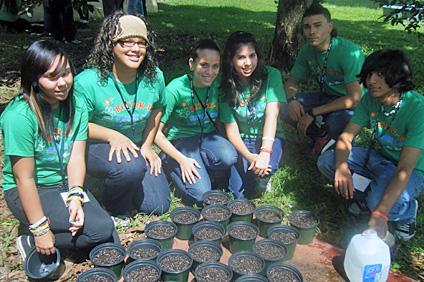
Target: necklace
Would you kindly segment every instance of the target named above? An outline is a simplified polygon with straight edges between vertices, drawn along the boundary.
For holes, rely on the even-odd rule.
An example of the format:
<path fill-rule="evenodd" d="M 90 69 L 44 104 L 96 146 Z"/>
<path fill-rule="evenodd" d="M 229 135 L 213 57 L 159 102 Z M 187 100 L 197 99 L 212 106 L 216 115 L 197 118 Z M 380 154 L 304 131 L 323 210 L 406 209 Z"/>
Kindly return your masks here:
<path fill-rule="evenodd" d="M 402 104 L 403 100 L 403 93 L 401 93 L 400 96 L 399 100 L 394 107 L 390 112 L 386 112 L 383 105 L 381 105 L 381 110 L 384 115 L 387 116 L 387 117 L 396 113 Z"/>

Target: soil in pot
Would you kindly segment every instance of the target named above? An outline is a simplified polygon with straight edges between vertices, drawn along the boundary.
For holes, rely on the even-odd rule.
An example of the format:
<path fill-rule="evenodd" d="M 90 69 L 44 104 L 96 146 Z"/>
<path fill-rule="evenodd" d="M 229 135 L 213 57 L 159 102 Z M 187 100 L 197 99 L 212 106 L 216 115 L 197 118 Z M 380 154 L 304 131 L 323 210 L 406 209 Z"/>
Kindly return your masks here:
<path fill-rule="evenodd" d="M 131 252 L 129 255 L 134 258 L 137 259 L 149 259 L 154 257 L 158 255 L 160 253 L 156 250 L 151 248 L 139 248 L 141 249 L 136 249 L 132 251 Z"/>
<path fill-rule="evenodd" d="M 180 223 L 193 223 L 197 221 L 198 219 L 198 218 L 194 213 L 190 212 L 185 212 L 174 216 L 173 221 Z"/>
<path fill-rule="evenodd" d="M 215 229 L 205 227 L 201 229 L 195 233 L 195 236 L 200 239 L 215 240 L 221 238 L 222 236 L 221 232 Z"/>
<path fill-rule="evenodd" d="M 88 278 L 83 279 L 81 282 L 113 282 L 112 280 L 106 277 L 96 274 Z"/>
<path fill-rule="evenodd" d="M 274 232 L 269 236 L 270 238 L 281 242 L 286 244 L 291 243 L 297 240 L 297 235 L 293 232 L 286 232 L 288 233 L 282 232 Z"/>
<path fill-rule="evenodd" d="M 230 212 L 228 210 L 221 208 L 210 208 L 204 212 L 204 215 L 205 219 L 217 221 L 220 221 L 225 219 L 229 217 L 230 216 Z"/>
<path fill-rule="evenodd" d="M 190 253 L 191 257 L 195 260 L 204 262 L 215 261 L 219 259 L 220 258 L 220 254 L 215 250 L 212 248 L 203 246 L 199 246 L 192 249 L 191 249 Z"/>
<path fill-rule="evenodd" d="M 252 205 L 247 202 L 242 201 L 240 202 L 239 202 L 229 205 L 229 207 L 232 212 L 233 213 L 237 215 L 244 215 L 251 214 L 254 210 L 255 209 Z"/>
<path fill-rule="evenodd" d="M 162 238 L 167 238 L 173 235 L 175 231 L 175 229 L 170 225 L 157 225 L 148 230 L 148 236 L 155 238 L 161 239 Z"/>
<path fill-rule="evenodd" d="M 239 273 L 246 274 L 254 274 L 259 272 L 262 268 L 262 264 L 259 260 L 254 257 L 250 256 L 239 256 L 241 257 L 236 257 L 232 262 L 230 267 L 235 271 Z"/>
<path fill-rule="evenodd" d="M 230 235 L 235 238 L 246 239 L 255 238 L 257 235 L 256 231 L 251 227 L 247 226 L 237 226 L 228 231 Z"/>
<path fill-rule="evenodd" d="M 165 257 L 159 262 L 159 266 L 163 269 L 162 270 L 169 272 L 178 272 L 182 271 L 186 269 L 190 266 L 190 261 L 187 257 L 179 255 L 169 255 Z"/>
<path fill-rule="evenodd" d="M 157 280 L 159 275 L 158 271 L 154 268 L 150 266 L 147 266 L 135 269 L 128 274 L 124 279 L 128 282 L 148 282 L 155 281 Z"/>
<path fill-rule="evenodd" d="M 297 226 L 307 228 L 316 226 L 318 223 L 317 219 L 311 214 L 303 213 L 299 213 L 295 215 L 290 219 L 291 223 Z"/>
<path fill-rule="evenodd" d="M 228 273 L 224 270 L 216 267 L 205 267 L 198 271 L 197 276 L 197 281 L 202 282 L 224 282 L 228 281 L 230 277 Z"/>
<path fill-rule="evenodd" d="M 268 260 L 278 259 L 284 257 L 284 256 L 286 253 L 284 249 L 280 247 L 274 246 L 276 245 L 266 244 L 267 243 L 263 244 L 257 245 L 254 251 L 260 256 L 265 259 Z"/>
<path fill-rule="evenodd" d="M 282 212 L 275 210 L 262 210 L 264 211 L 260 211 L 257 215 L 258 219 L 259 219 L 266 222 L 274 222 L 281 221 L 283 216 Z"/>
<path fill-rule="evenodd" d="M 123 260 L 123 255 L 116 250 L 112 248 L 108 248 L 98 252 L 95 256 L 92 257 L 92 261 L 94 264 L 101 265 L 111 265 L 119 262 Z"/>
<path fill-rule="evenodd" d="M 224 196 L 211 195 L 206 197 L 205 196 L 204 201 L 208 204 L 227 204 L 229 202 L 229 198 Z"/>
<path fill-rule="evenodd" d="M 300 281 L 296 276 L 295 274 L 294 274 L 290 271 L 282 269 L 275 268 L 270 271 L 269 272 L 267 277 L 270 282 L 288 282 L 286 281 L 295 282 L 300 282 Z"/>

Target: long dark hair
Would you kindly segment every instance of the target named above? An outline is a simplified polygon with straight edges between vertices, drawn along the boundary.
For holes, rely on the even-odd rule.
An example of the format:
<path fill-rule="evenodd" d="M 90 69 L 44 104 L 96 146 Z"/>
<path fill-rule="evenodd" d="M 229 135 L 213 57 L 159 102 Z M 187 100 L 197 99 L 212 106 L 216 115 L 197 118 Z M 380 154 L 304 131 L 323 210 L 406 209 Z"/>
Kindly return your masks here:
<path fill-rule="evenodd" d="M 59 63 L 51 76 L 61 75 L 66 70 L 68 62 L 73 76 L 75 76 L 75 70 L 68 56 L 61 46 L 51 41 L 40 40 L 31 44 L 29 48 L 23 54 L 21 62 L 21 81 L 20 94 L 23 94 L 23 99 L 27 101 L 31 109 L 35 114 L 39 128 L 39 133 L 44 140 L 51 138 L 55 128 L 53 117 L 54 115 L 51 105 L 42 97 L 38 84 L 39 79 L 51 66 L 58 55 L 59 57 Z M 73 125 L 75 110 L 74 111 L 73 84 L 70 89 L 67 97 L 64 101 L 60 101 L 59 106 L 63 115 L 66 119 L 66 133 L 69 133 Z"/>
<path fill-rule="evenodd" d="M 227 40 L 224 51 L 222 63 L 222 78 L 220 87 L 223 97 L 223 101 L 227 101 L 232 108 L 240 102 L 239 94 L 241 87 L 240 80 L 233 66 L 233 59 L 238 49 L 244 45 L 249 45 L 255 50 L 258 60 L 256 68 L 250 77 L 248 86 L 252 100 L 257 100 L 261 94 L 261 90 L 264 80 L 266 80 L 268 74 L 264 66 L 262 54 L 259 50 L 257 42 L 252 34 L 244 31 L 237 31 L 232 33 Z"/>
<path fill-rule="evenodd" d="M 157 73 L 156 68 L 158 64 L 155 58 L 156 50 L 156 46 L 154 41 L 155 33 L 151 30 L 150 26 L 143 15 L 130 12 L 118 11 L 109 15 L 105 18 L 92 50 L 84 67 L 85 68 L 94 68 L 98 70 L 99 78 L 100 82 L 105 83 L 112 69 L 114 61 L 114 56 L 113 49 L 117 43 L 113 43 L 113 36 L 115 35 L 119 20 L 122 16 L 131 15 L 138 17 L 146 24 L 148 41 L 145 58 L 138 68 L 138 73 L 140 73 L 144 79 L 153 82 L 157 77 Z"/>
<path fill-rule="evenodd" d="M 370 54 L 365 60 L 360 73 L 357 77 L 360 78 L 360 82 L 367 88 L 366 79 L 369 74 L 373 72 L 382 72 L 384 76 L 385 81 L 389 87 L 394 89 L 400 93 L 414 89 L 414 84 L 412 80 L 412 70 L 408 59 L 404 53 L 399 50 L 383 49 Z"/>

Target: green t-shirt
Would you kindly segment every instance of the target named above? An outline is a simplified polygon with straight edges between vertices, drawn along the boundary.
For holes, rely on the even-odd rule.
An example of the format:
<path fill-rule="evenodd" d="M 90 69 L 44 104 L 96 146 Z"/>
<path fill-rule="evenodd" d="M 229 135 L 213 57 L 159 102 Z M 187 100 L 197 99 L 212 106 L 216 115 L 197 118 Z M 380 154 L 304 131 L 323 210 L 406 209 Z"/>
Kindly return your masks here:
<path fill-rule="evenodd" d="M 268 76 L 261 89 L 262 93 L 260 97 L 251 107 L 254 111 L 250 111 L 248 106 L 244 102 L 243 96 L 240 93 L 240 103 L 234 107 L 229 106 L 228 102 L 220 103 L 220 109 L 219 120 L 225 123 L 230 123 L 237 122 L 239 128 L 240 134 L 242 138 L 263 138 L 263 129 L 265 121 L 265 114 L 266 104 L 272 102 L 281 102 L 286 103 L 286 99 L 282 81 L 281 74 L 277 69 L 267 66 L 265 68 L 268 73 Z M 277 118 L 277 124 L 276 137 L 284 138 L 284 133 L 279 120 L 281 119 Z M 247 100 L 251 99 L 248 87 L 245 87 L 244 94 Z"/>
<path fill-rule="evenodd" d="M 345 96 L 346 92 L 345 85 L 352 82 L 360 80 L 355 76 L 360 73 L 364 60 L 364 56 L 357 46 L 350 41 L 336 37 L 332 38 L 332 45 L 328 56 L 326 69 L 323 82 L 324 90 L 328 95 L 337 96 Z M 296 59 L 295 64 L 291 71 L 291 75 L 298 79 L 302 79 L 311 73 L 316 77 L 321 78 L 325 63 L 325 59 L 327 55 L 327 51 L 320 53 L 316 52 L 315 49 L 307 44 L 304 44 L 301 48 Z M 364 89 L 363 94 L 366 93 Z"/>
<path fill-rule="evenodd" d="M 123 100 L 116 88 L 112 78 L 112 72 L 104 83 L 100 82 L 96 69 L 86 69 L 75 77 L 75 88 L 76 94 L 83 98 L 87 106 L 89 121 L 98 125 L 115 130 L 130 138 L 135 143 L 142 141 L 143 131 L 147 121 L 153 109 L 160 108 L 164 106 L 166 102 L 165 97 L 165 88 L 163 75 L 161 71 L 157 68 L 157 79 L 151 82 L 141 76 L 138 80 L 138 87 L 136 87 L 137 78 L 133 83 L 127 85 L 117 82 L 120 91 L 128 106 L 129 110 L 133 115 L 134 135 L 131 124 L 131 117 L 124 104 Z M 137 88 L 137 99 L 134 104 L 136 90 Z"/>
<path fill-rule="evenodd" d="M 13 12 L 7 9 L 5 2 L 4 0 L 0 9 L 0 20 L 8 22 L 14 22 L 18 20 L 19 18 L 18 12 Z M 22 1 L 21 0 L 17 0 L 16 2 L 16 6 L 18 9 L 19 10 L 22 5 Z"/>
<path fill-rule="evenodd" d="M 26 101 L 19 99 L 21 96 L 10 102 L 1 116 L 0 121 L 3 139 L 5 160 L 5 166 L 3 170 L 3 180 L 2 185 L 4 191 L 16 187 L 16 183 L 13 175 L 10 156 L 30 157 L 34 158 L 34 176 L 36 185 L 53 185 L 62 183 L 62 177 L 59 158 L 60 151 L 63 157 L 62 166 L 66 176 L 66 169 L 69 159 L 74 141 L 87 140 L 87 130 L 88 118 L 85 104 L 77 97 L 75 97 L 75 109 L 74 124 L 70 132 L 64 136 L 66 129 L 66 125 L 63 121 L 63 117 L 59 119 L 60 109 L 55 110 L 54 124 L 57 124 L 57 130 L 60 134 L 60 138 L 58 141 L 50 140 L 47 143 L 38 133 L 39 129 L 35 115 Z"/>
<path fill-rule="evenodd" d="M 424 97 L 418 93 L 413 91 L 404 93 L 403 101 L 397 113 L 389 116 L 384 115 L 381 110 L 381 104 L 377 98 L 373 98 L 368 91 L 360 101 L 351 119 L 351 121 L 361 126 L 370 128 L 374 130 L 376 123 L 378 122 L 376 137 L 381 149 L 381 153 L 390 160 L 396 163 L 398 162 L 403 146 L 407 146 L 424 149 Z M 415 166 L 415 170 L 419 172 L 424 176 L 424 156 L 422 152 Z M 390 112 L 394 107 L 385 107 L 385 112 Z M 385 135 L 381 136 L 382 132 Z M 385 129 L 389 126 L 389 129 Z"/>
<path fill-rule="evenodd" d="M 218 115 L 218 101 L 217 78 L 210 87 L 198 88 L 194 86 L 193 96 L 192 100 L 191 84 L 187 75 L 183 75 L 183 76 L 176 78 L 169 83 L 166 88 L 167 102 L 161 121 L 168 124 L 168 134 L 167 138 L 170 140 L 181 138 L 190 137 L 201 133 L 203 125 L 203 132 L 208 133 L 214 131 L 215 127 L 210 118 L 215 122 Z M 200 100 L 206 109 L 208 116 L 200 103 Z M 198 96 L 197 99 L 196 92 Z"/>

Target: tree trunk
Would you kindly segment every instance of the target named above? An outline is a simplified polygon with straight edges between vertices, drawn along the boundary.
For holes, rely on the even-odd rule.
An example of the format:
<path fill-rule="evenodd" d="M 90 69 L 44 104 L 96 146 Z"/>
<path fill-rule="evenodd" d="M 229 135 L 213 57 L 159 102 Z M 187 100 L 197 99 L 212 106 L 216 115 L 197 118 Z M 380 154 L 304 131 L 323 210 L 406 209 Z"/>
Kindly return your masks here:
<path fill-rule="evenodd" d="M 305 43 L 301 28 L 302 21 L 301 23 L 303 12 L 313 4 L 320 2 L 317 0 L 279 0 L 275 32 L 269 56 L 269 64 L 275 67 L 281 71 L 285 78 L 289 73 L 294 64 L 298 52 L 301 46 Z"/>

